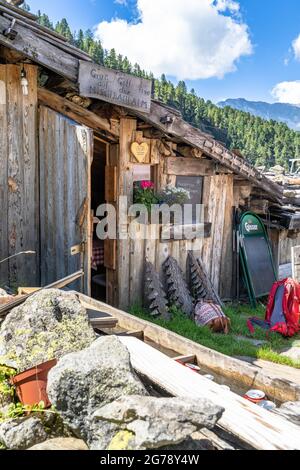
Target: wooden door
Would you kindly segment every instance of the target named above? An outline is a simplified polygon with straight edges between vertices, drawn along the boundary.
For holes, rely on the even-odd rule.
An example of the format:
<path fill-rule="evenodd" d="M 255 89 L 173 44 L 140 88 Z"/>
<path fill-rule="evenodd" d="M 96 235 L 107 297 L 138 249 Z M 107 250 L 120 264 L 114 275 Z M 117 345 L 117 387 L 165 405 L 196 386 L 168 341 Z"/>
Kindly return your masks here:
<path fill-rule="evenodd" d="M 43 105 L 40 109 L 40 208 L 41 230 L 41 277 L 42 285 L 46 285 L 56 280 L 71 274 L 80 269 L 84 269 L 85 275 L 83 280 L 71 286 L 90 295 L 91 250 L 90 187 L 90 175 L 93 152 L 93 131 L 53 111 Z"/>

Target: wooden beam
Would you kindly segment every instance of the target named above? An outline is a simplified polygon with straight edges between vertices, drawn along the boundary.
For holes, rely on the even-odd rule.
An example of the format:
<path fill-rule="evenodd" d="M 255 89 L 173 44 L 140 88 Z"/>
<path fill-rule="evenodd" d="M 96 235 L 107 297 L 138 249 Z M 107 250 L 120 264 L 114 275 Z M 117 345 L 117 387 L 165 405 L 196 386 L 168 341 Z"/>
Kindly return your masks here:
<path fill-rule="evenodd" d="M 65 37 L 37 23 L 37 22 L 26 19 L 21 16 L 14 13 L 13 14 L 4 12 L 4 17 L 5 17 L 11 20 L 14 18 L 18 18 L 18 24 L 23 26 L 38 34 L 39 37 L 44 40 L 70 54 L 78 58 L 86 61 L 91 62 L 91 57 L 86 53 L 77 48 L 69 43 Z M 0 6 L 0 10 L 2 9 Z"/>
<path fill-rule="evenodd" d="M 202 238 L 207 238 L 211 237 L 212 223 L 208 222 L 197 224 L 173 225 L 174 224 L 166 225 L 162 225 L 161 230 L 160 239 L 160 243 L 173 242 L 171 241 L 177 242 L 180 240 L 194 240 Z"/>
<path fill-rule="evenodd" d="M 136 372 L 148 377 L 151 381 L 174 396 L 194 398 L 204 398 L 210 400 L 215 404 L 225 408 L 222 418 L 218 421 L 218 425 L 258 450 L 300 450 L 300 428 L 281 417 L 267 411 L 229 391 L 225 391 L 219 385 L 184 367 L 152 347 L 134 338 L 126 337 L 119 337 L 120 341 L 126 346 L 130 354 L 131 363 Z"/>
<path fill-rule="evenodd" d="M 0 5 L 0 10 L 3 11 L 7 11 L 12 12 L 17 15 L 21 17 L 24 17 L 32 20 L 35 21 L 39 18 L 38 17 L 30 12 L 28 12 L 25 10 L 19 10 L 21 9 L 15 6 L 18 3 L 24 3 L 20 1 L 13 3 L 13 0 L 7 2 L 4 5 L 2 1 Z"/>
<path fill-rule="evenodd" d="M 40 103 L 50 108 L 55 111 L 68 117 L 96 131 L 101 132 L 105 131 L 111 134 L 115 137 L 119 137 L 116 128 L 112 128 L 109 120 L 103 118 L 84 108 L 44 88 L 38 88 L 38 99 Z"/>
<path fill-rule="evenodd" d="M 84 271 L 79 271 L 75 273 L 55 282 L 44 287 L 40 288 L 36 291 L 26 295 L 22 296 L 15 300 L 0 308 L 0 318 L 7 315 L 9 311 L 25 302 L 27 299 L 36 293 L 44 289 L 50 289 L 54 288 L 57 289 L 61 289 L 71 284 L 78 279 L 84 276 Z"/>
<path fill-rule="evenodd" d="M 135 112 L 133 113 L 146 122 L 150 123 L 165 133 L 180 139 L 181 141 L 199 149 L 235 173 L 240 175 L 266 191 L 273 199 L 281 201 L 282 195 L 282 188 L 277 184 L 271 181 L 247 162 L 243 158 L 239 157 L 209 136 L 205 134 L 185 121 L 173 110 L 153 101 L 151 106 L 151 110 L 150 114 Z M 166 123 L 166 117 L 171 118 L 171 123 Z"/>
<path fill-rule="evenodd" d="M 187 355 L 189 356 L 181 355 L 183 356 L 179 356 L 172 358 L 172 359 L 178 362 L 185 363 L 183 364 L 190 363 L 195 364 L 197 359 L 196 356 L 197 355 Z"/>
<path fill-rule="evenodd" d="M 202 159 L 191 158 L 177 157 L 165 157 L 165 173 L 169 175 L 192 176 L 211 176 L 215 174 L 214 162 L 210 160 Z"/>
<path fill-rule="evenodd" d="M 111 329 L 116 327 L 118 323 L 118 319 L 109 316 L 107 317 L 92 318 L 90 319 L 90 323 L 94 329 Z"/>
<path fill-rule="evenodd" d="M 71 81 L 76 83 L 78 76 L 79 60 L 70 54 L 43 39 L 34 31 L 16 22 L 14 29 L 17 33 L 16 39 L 10 39 L 3 34 L 11 25 L 11 20 L 0 15 L 0 44 L 20 53 L 35 62 L 57 73 L 62 76 L 67 78 Z"/>

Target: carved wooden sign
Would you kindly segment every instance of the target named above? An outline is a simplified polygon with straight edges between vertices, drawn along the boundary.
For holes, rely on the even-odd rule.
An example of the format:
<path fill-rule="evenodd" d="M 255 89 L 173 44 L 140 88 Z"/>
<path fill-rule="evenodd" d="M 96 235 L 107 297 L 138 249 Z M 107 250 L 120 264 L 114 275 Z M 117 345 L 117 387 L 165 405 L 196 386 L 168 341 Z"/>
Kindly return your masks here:
<path fill-rule="evenodd" d="M 131 146 L 131 151 L 133 155 L 138 163 L 146 163 L 146 158 L 148 154 L 149 150 L 149 145 L 145 142 L 141 143 L 135 142 L 133 142 Z"/>
<path fill-rule="evenodd" d="M 151 80 L 136 77 L 125 73 L 88 62 L 80 61 L 79 74 L 80 95 L 86 97 L 98 99 L 114 104 L 126 107 L 146 113 L 150 113 L 152 84 Z"/>

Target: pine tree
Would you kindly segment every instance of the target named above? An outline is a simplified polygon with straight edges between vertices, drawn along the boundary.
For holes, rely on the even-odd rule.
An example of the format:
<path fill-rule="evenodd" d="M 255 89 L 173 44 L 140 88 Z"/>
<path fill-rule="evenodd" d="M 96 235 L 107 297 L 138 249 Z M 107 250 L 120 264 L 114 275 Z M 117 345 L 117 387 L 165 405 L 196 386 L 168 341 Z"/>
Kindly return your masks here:
<path fill-rule="evenodd" d="M 68 23 L 66 19 L 64 17 L 61 21 L 56 24 L 55 29 L 56 32 L 62 35 L 72 44 L 75 42 L 74 39 L 74 37 L 72 33 Z"/>

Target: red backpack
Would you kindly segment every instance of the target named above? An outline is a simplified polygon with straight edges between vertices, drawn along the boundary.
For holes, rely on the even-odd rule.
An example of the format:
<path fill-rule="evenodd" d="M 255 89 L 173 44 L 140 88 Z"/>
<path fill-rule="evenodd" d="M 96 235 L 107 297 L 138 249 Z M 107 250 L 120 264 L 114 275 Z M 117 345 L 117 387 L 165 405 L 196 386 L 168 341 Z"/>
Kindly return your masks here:
<path fill-rule="evenodd" d="M 270 292 L 266 311 L 265 322 L 257 318 L 251 318 L 247 321 L 249 330 L 253 333 L 254 329 L 254 324 L 273 332 L 277 332 L 286 337 L 292 337 L 300 331 L 300 284 L 293 279 L 289 278 L 274 283 Z"/>
<path fill-rule="evenodd" d="M 300 284 L 292 278 L 287 278 L 274 284 L 271 290 L 269 297 L 266 314 L 266 321 L 272 325 L 271 331 L 276 331 L 280 333 L 284 336 L 291 337 L 298 333 L 300 329 L 299 320 L 300 322 Z M 277 291 L 282 286 L 284 287 L 282 299 L 282 309 L 285 321 L 281 322 L 280 321 L 276 322 L 273 317 L 275 300 Z"/>

